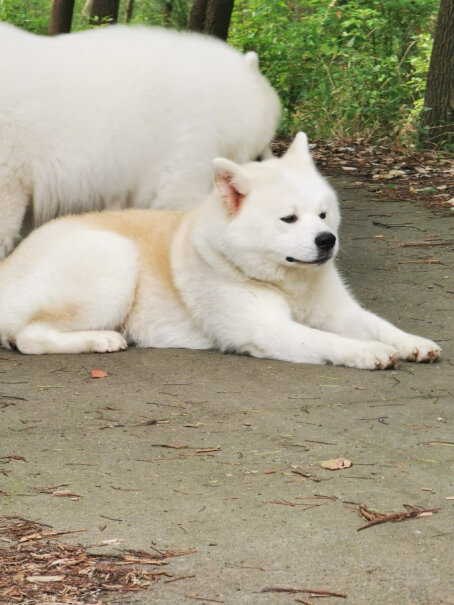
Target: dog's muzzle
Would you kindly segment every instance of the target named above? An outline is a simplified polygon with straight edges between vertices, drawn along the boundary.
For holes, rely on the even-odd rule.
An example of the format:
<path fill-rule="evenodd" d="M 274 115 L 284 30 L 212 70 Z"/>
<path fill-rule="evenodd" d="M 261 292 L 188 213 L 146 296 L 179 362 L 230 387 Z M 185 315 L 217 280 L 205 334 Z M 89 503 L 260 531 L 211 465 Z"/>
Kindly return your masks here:
<path fill-rule="evenodd" d="M 323 264 L 332 258 L 333 254 L 333 249 L 336 243 L 336 236 L 330 232 L 321 232 L 316 236 L 314 241 L 317 247 L 317 251 L 318 253 L 317 258 L 311 261 L 306 261 L 289 256 L 286 257 L 286 261 L 291 263 L 310 264 L 320 265 Z"/>

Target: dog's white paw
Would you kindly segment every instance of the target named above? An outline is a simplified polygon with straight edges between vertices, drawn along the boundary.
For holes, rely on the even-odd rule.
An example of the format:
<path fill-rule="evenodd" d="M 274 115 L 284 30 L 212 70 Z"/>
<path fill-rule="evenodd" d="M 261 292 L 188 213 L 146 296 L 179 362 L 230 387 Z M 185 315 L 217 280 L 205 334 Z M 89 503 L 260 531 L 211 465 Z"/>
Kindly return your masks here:
<path fill-rule="evenodd" d="M 431 340 L 409 334 L 405 334 L 398 342 L 393 343 L 397 350 L 399 359 L 402 359 L 415 362 L 432 362 L 438 359 L 442 350 L 441 347 Z"/>
<path fill-rule="evenodd" d="M 123 350 L 127 348 L 127 343 L 123 336 L 117 332 L 113 331 L 102 331 L 98 332 L 94 332 L 90 335 L 89 350 L 93 352 L 103 353 L 106 352 L 113 352 Z"/>
<path fill-rule="evenodd" d="M 346 360 L 345 365 L 356 368 L 373 370 L 393 368 L 397 366 L 398 352 L 394 347 L 378 342 L 365 342 L 355 346 L 355 350 L 350 352 L 348 361 Z"/>

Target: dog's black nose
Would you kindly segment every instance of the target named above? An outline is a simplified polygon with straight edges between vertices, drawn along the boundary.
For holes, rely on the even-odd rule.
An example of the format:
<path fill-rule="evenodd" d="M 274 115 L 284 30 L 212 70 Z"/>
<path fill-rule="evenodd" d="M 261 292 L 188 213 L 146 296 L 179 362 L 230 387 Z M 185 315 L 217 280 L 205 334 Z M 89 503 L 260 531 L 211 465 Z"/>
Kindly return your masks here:
<path fill-rule="evenodd" d="M 336 236 L 330 232 L 323 232 L 318 234 L 315 239 L 315 243 L 319 249 L 324 250 L 322 251 L 327 251 L 331 250 L 334 246 L 336 242 Z"/>

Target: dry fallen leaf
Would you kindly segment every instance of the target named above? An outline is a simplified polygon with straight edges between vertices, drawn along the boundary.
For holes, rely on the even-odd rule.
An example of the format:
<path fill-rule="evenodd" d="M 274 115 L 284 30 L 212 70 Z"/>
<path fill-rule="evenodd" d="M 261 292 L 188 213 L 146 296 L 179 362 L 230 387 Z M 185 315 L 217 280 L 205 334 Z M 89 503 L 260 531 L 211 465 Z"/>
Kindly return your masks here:
<path fill-rule="evenodd" d="M 380 177 L 387 180 L 397 178 L 403 176 L 407 175 L 406 174 L 403 170 L 392 169 L 387 173 L 383 175 Z"/>
<path fill-rule="evenodd" d="M 108 373 L 100 369 L 93 369 L 91 372 L 91 377 L 94 378 L 103 378 L 108 376 Z"/>
<path fill-rule="evenodd" d="M 337 459 L 332 459 L 320 462 L 320 466 L 325 469 L 332 470 L 339 470 L 351 467 L 353 463 L 349 459 L 345 458 L 335 458 Z"/>

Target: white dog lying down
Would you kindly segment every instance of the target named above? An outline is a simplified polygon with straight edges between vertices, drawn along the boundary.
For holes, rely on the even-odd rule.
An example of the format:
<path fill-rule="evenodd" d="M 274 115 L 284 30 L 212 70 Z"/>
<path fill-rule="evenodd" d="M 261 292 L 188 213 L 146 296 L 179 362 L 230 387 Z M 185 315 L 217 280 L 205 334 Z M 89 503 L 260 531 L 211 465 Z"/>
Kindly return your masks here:
<path fill-rule="evenodd" d="M 219 40 L 194 33 L 182 33 L 156 28 L 115 26 L 55 37 L 37 36 L 3 23 L 0 32 L 0 258 L 9 252 L 20 230 L 26 208 L 31 201 L 36 224 L 62 214 L 107 208 L 137 207 L 187 210 L 194 206 L 212 189 L 211 161 L 219 155 L 243 164 L 266 153 L 279 121 L 280 109 L 278 96 L 259 71 L 257 55 L 253 52 L 243 55 Z"/>
<path fill-rule="evenodd" d="M 0 331 L 2 344 L 28 354 L 99 352 L 124 350 L 129 342 L 141 347 L 181 347 L 199 349 L 211 348 L 300 363 L 330 363 L 370 369 L 393 367 L 397 359 L 433 361 L 441 351 L 436 343 L 404 332 L 360 307 L 346 290 L 334 266 L 340 216 L 334 192 L 317 171 L 311 159 L 305 134 L 301 132 L 283 158 L 249 163 L 241 167 L 225 158 L 213 160 L 216 188 L 200 207 L 188 213 L 142 210 L 95 213 L 57 219 L 35 230 L 0 266 Z"/>

